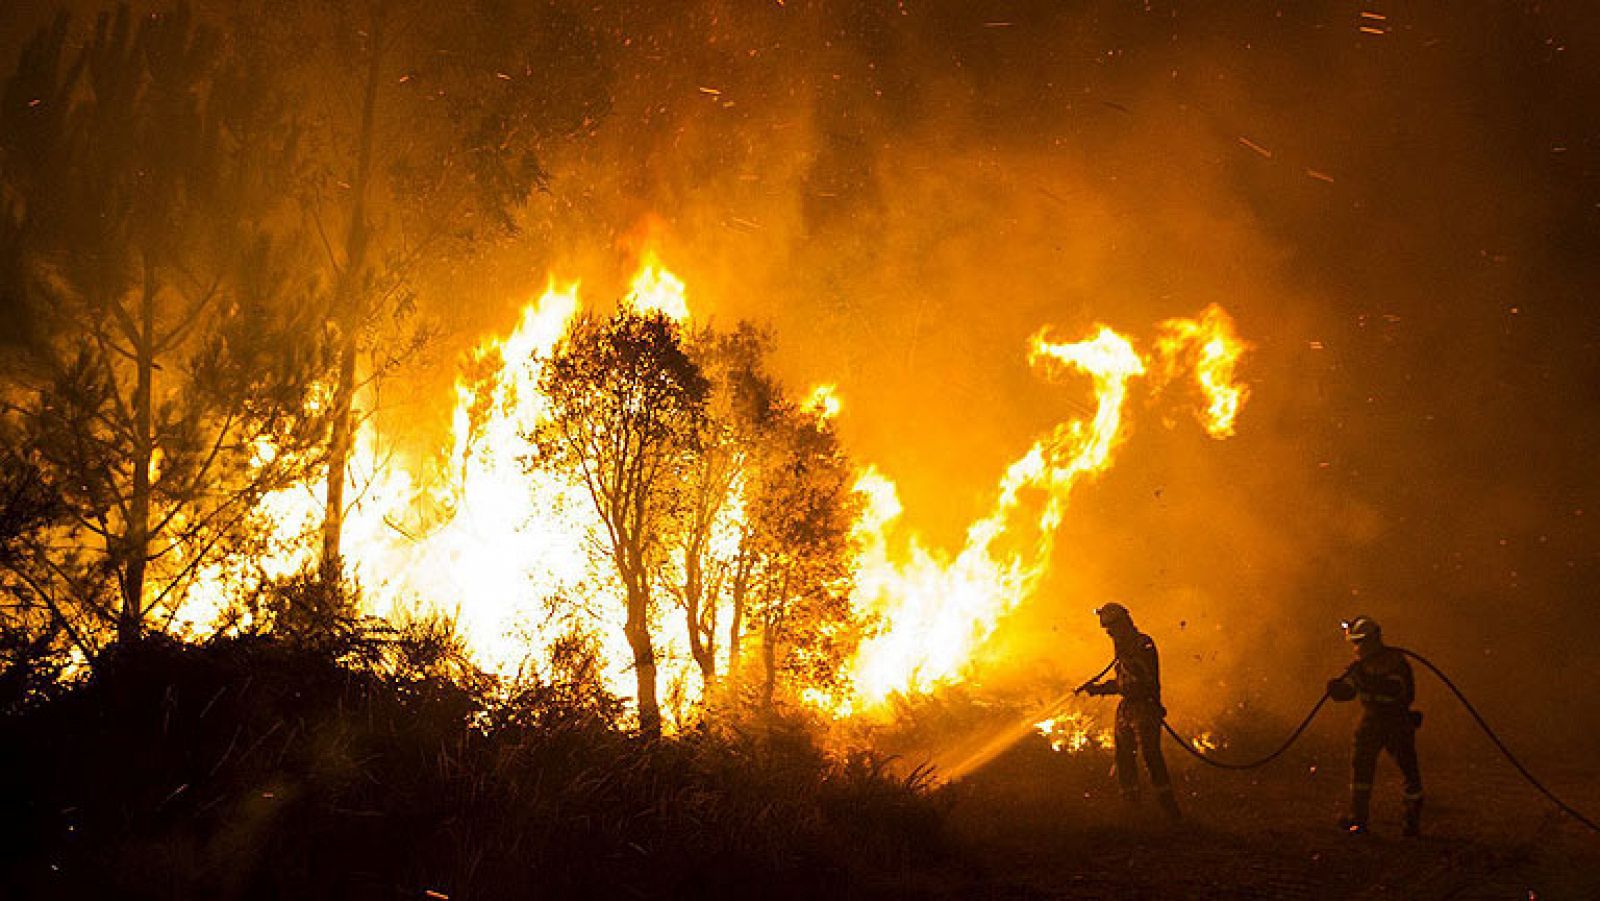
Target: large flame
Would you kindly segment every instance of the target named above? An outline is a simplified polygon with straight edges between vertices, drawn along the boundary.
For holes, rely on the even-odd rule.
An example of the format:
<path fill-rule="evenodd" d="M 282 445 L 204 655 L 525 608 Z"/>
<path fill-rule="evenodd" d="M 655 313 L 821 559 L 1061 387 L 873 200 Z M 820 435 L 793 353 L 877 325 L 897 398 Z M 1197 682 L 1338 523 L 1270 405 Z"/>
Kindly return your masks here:
<path fill-rule="evenodd" d="M 968 526 L 964 547 L 953 557 L 944 557 L 913 536 L 903 557 L 891 552 L 891 529 L 902 512 L 893 483 L 870 469 L 857 485 L 868 500 L 868 511 L 859 522 L 857 534 L 863 549 L 857 580 L 857 604 L 879 622 L 878 632 L 862 643 L 851 678 L 860 702 L 871 708 L 895 693 L 924 692 L 961 676 L 977 647 L 993 632 L 1001 617 L 1028 596 L 1044 573 L 1069 491 L 1078 479 L 1106 467 L 1119 430 L 1128 379 L 1144 371 L 1142 362 L 1126 339 L 1103 327 L 1093 340 L 1076 343 L 1053 343 L 1042 332 L 1033 339 L 1030 360 L 1050 378 L 1073 368 L 1091 376 L 1098 399 L 1097 413 L 1089 423 L 1074 421 L 1058 426 L 1005 471 L 991 512 Z M 1001 546 L 1025 500 L 1027 488 L 1045 492 L 1036 535 L 1021 548 Z"/>
<path fill-rule="evenodd" d="M 879 707 L 893 694 L 921 693 L 965 677 L 977 651 L 1004 617 L 1032 593 L 1049 568 L 1054 536 L 1074 485 L 1107 469 L 1120 442 L 1130 380 L 1146 373 L 1147 365 L 1129 340 L 1102 325 L 1092 339 L 1075 342 L 1052 341 L 1048 329 L 1033 336 L 1028 361 L 1048 381 L 1068 381 L 1075 373 L 1089 377 L 1097 401 L 1093 417 L 1059 424 L 1010 466 L 1001 477 L 991 511 L 967 527 L 965 544 L 952 558 L 929 549 L 913 534 L 903 555 L 893 554 L 890 538 L 902 511 L 894 484 L 875 469 L 866 471 L 857 486 L 868 502 L 856 534 L 863 548 L 856 601 L 864 614 L 878 621 L 878 629 L 862 646 L 851 672 L 857 697 L 839 707 L 840 711 Z M 1225 311 L 1212 305 L 1199 320 L 1177 319 L 1163 323 L 1154 360 L 1163 385 L 1193 356 L 1197 380 L 1209 401 L 1201 420 L 1212 437 L 1228 437 L 1246 392 L 1233 381 L 1235 362 L 1244 349 Z M 1031 530 L 1023 512 L 1029 498 L 1038 498 L 1038 513 Z"/>
<path fill-rule="evenodd" d="M 630 655 L 621 630 L 621 605 L 602 602 L 619 589 L 595 550 L 599 523 L 582 488 L 526 463 L 534 450 L 528 437 L 548 411 L 537 384 L 543 367 L 582 307 L 577 284 L 551 285 L 504 338 L 486 341 L 472 353 L 456 388 L 450 449 L 424 465 L 393 459 L 370 418 L 363 421 L 351 469 L 357 496 L 345 519 L 346 564 L 362 588 L 368 612 L 390 618 L 442 613 L 453 618 L 479 665 L 508 674 L 536 660 L 568 629 L 580 629 L 598 638 L 617 694 L 631 697 Z M 924 692 L 968 676 L 979 650 L 1005 617 L 1029 597 L 1047 573 L 1056 533 L 1074 486 L 1108 468 L 1124 435 L 1131 381 L 1149 372 L 1157 390 L 1191 369 L 1206 401 L 1200 419 L 1212 437 L 1230 436 L 1246 391 L 1235 382 L 1235 363 L 1244 349 L 1226 312 L 1213 305 L 1198 318 L 1162 322 L 1151 357 L 1142 357 L 1129 339 L 1101 325 L 1087 341 L 1058 340 L 1048 328 L 1033 336 L 1028 349 L 1029 364 L 1045 380 L 1094 394 L 1094 415 L 1057 424 L 1001 473 L 990 508 L 966 528 L 964 545 L 952 555 L 929 547 L 915 534 L 902 535 L 902 507 L 894 483 L 876 468 L 864 467 L 855 487 L 866 503 L 854 529 L 858 552 L 854 606 L 871 628 L 845 672 L 845 697 L 803 690 L 808 701 L 836 715 L 875 710 L 894 694 Z M 322 510 L 316 485 L 308 484 L 265 497 L 259 509 L 275 523 L 274 549 L 254 563 L 253 574 L 279 578 L 312 565 Z M 684 322 L 690 315 L 685 284 L 652 256 L 646 256 L 623 304 Z M 204 572 L 185 613 L 199 622 L 216 615 L 240 572 Z M 663 614 L 660 642 L 667 682 L 688 680 L 682 617 Z M 712 538 L 719 548 L 735 541 L 744 488 L 734 481 Z M 837 389 L 829 383 L 812 390 L 804 405 L 829 420 L 842 411 Z"/>

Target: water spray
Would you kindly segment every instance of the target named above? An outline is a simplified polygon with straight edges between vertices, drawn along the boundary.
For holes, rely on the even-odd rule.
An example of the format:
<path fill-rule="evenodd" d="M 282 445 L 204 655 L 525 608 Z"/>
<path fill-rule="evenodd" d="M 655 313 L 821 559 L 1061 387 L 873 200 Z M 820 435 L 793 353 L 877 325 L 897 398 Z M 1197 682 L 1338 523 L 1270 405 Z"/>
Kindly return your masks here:
<path fill-rule="evenodd" d="M 945 771 L 945 781 L 955 781 L 982 767 L 1033 731 L 1039 721 L 1055 713 L 1074 696 L 1079 694 L 1110 671 L 1115 664 L 1115 658 L 1097 674 L 1070 691 L 1064 692 L 1041 709 L 1041 715 L 1009 724 L 956 764 Z"/>

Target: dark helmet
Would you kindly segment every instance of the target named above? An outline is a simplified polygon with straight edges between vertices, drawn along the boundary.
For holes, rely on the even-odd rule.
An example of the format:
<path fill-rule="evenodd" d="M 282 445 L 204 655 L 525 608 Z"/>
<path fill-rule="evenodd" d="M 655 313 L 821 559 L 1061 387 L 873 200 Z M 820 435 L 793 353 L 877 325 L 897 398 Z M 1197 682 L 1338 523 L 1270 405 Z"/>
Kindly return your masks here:
<path fill-rule="evenodd" d="M 1094 610 L 1102 628 L 1109 628 L 1115 624 L 1122 623 L 1131 625 L 1132 621 L 1129 611 L 1122 605 L 1114 602 L 1110 602 Z"/>
<path fill-rule="evenodd" d="M 1377 621 L 1366 615 L 1359 615 L 1340 624 L 1344 628 L 1346 640 L 1354 643 L 1358 643 L 1369 640 L 1381 640 L 1381 628 Z"/>

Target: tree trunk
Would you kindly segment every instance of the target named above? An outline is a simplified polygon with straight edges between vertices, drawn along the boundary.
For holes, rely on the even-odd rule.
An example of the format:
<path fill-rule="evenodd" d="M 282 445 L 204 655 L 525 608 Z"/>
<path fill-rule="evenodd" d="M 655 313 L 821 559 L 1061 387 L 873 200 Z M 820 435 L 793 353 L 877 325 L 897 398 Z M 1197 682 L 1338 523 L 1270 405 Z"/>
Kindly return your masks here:
<path fill-rule="evenodd" d="M 770 711 L 774 705 L 777 670 L 776 664 L 777 656 L 777 645 L 776 630 L 769 624 L 763 631 L 762 654 L 764 669 L 762 689 L 762 704 L 764 708 Z"/>
<path fill-rule="evenodd" d="M 767 606 L 762 617 L 763 637 L 763 659 L 764 663 L 763 704 L 766 709 L 771 710 L 774 703 L 776 682 L 778 677 L 777 666 L 779 636 L 783 633 L 787 615 L 786 609 L 791 600 L 789 593 L 792 571 L 785 569 L 778 593 L 767 597 Z M 773 608 L 775 602 L 778 606 Z"/>
<path fill-rule="evenodd" d="M 152 494 L 151 471 L 155 450 L 153 419 L 156 277 L 149 257 L 144 260 L 144 285 L 140 311 L 139 334 L 135 349 L 137 375 L 133 399 L 133 470 L 124 535 L 121 588 L 122 604 L 118 619 L 117 630 L 119 644 L 128 645 L 141 639 L 144 614 L 143 600 L 149 549 L 149 528 Z"/>
<path fill-rule="evenodd" d="M 649 587 L 642 559 L 628 559 L 622 573 L 627 601 L 627 614 L 624 631 L 633 654 L 637 688 L 637 698 L 640 732 L 645 738 L 658 739 L 661 735 L 661 718 L 657 693 L 657 669 L 652 637 L 649 625 Z M 626 557 L 635 556 L 624 551 Z"/>
<path fill-rule="evenodd" d="M 686 549 L 684 597 L 690 649 L 693 657 L 701 670 L 705 689 L 708 695 L 715 680 L 715 628 L 707 629 L 702 621 L 704 598 L 704 582 L 702 564 L 703 553 L 697 541 Z"/>
<path fill-rule="evenodd" d="M 353 443 L 353 399 L 356 377 L 357 343 L 353 334 L 342 338 L 340 364 L 333 402 L 333 419 L 330 439 L 323 533 L 322 575 L 328 582 L 338 581 L 343 571 L 341 545 L 348 463 Z"/>
<path fill-rule="evenodd" d="M 741 662 L 743 621 L 752 561 L 752 555 L 742 549 L 735 565 L 735 573 L 730 587 L 731 609 L 729 633 L 729 663 L 725 679 L 730 689 L 736 692 L 740 674 Z"/>
<path fill-rule="evenodd" d="M 342 577 L 342 532 L 349 461 L 354 442 L 354 397 L 357 387 L 357 363 L 361 328 L 366 317 L 366 266 L 370 234 L 366 211 L 375 139 L 375 114 L 381 67 L 383 20 L 383 3 L 375 6 L 370 34 L 369 57 L 363 101 L 356 167 L 352 181 L 352 209 L 345 245 L 345 261 L 335 285 L 335 316 L 340 328 L 340 364 L 333 397 L 333 421 L 330 439 L 323 533 L 323 578 L 333 580 Z"/>
<path fill-rule="evenodd" d="M 628 606 L 625 633 L 634 657 L 640 732 L 645 738 L 656 739 L 661 736 L 661 718 L 657 693 L 657 670 L 652 638 L 648 623 L 648 595 L 640 589 L 631 586 L 628 590 Z"/>

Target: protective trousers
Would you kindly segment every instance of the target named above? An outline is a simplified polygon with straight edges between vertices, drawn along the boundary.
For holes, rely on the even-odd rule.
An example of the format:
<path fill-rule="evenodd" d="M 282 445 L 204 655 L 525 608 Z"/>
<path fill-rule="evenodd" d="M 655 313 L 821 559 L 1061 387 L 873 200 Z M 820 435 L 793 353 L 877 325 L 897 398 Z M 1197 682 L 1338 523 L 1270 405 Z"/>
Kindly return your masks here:
<path fill-rule="evenodd" d="M 1363 826 L 1368 822 L 1376 764 L 1380 751 L 1387 751 L 1401 770 L 1404 780 L 1405 824 L 1407 833 L 1415 833 L 1419 827 L 1423 790 L 1415 743 L 1415 729 L 1408 711 L 1402 709 L 1393 711 L 1369 711 L 1364 713 L 1355 734 L 1352 762 L 1351 805 L 1351 820 Z"/>
<path fill-rule="evenodd" d="M 1177 817 L 1178 812 L 1173 789 L 1160 744 L 1162 713 L 1158 706 L 1136 700 L 1124 699 L 1117 708 L 1114 729 L 1115 769 L 1123 797 L 1130 802 L 1138 801 L 1140 790 L 1136 754 L 1141 752 L 1159 803 L 1168 816 Z"/>

